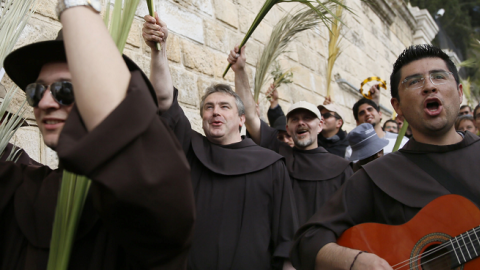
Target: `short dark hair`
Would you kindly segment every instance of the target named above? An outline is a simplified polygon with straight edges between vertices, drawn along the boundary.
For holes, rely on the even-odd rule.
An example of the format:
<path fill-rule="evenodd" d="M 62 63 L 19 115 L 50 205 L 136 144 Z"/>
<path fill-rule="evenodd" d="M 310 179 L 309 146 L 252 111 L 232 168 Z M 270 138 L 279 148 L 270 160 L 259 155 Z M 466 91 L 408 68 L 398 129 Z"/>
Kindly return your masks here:
<path fill-rule="evenodd" d="M 358 122 L 358 115 L 359 107 L 364 104 L 368 104 L 370 105 L 378 111 L 376 112 L 380 112 L 380 108 L 379 107 L 375 102 L 371 100 L 366 98 L 362 98 L 355 103 L 353 107 L 353 112 L 355 120 Z"/>
<path fill-rule="evenodd" d="M 479 104 L 474 108 L 473 112 L 473 116 L 475 120 L 477 115 L 477 110 L 480 110 L 480 104 Z"/>
<path fill-rule="evenodd" d="M 390 122 L 395 123 L 397 126 L 397 130 L 398 128 L 398 124 L 395 120 L 391 119 L 390 119 L 386 121 L 385 122 L 383 126 L 383 130 L 385 130 L 386 124 Z"/>
<path fill-rule="evenodd" d="M 460 111 L 461 110 L 467 107 L 468 107 L 471 112 L 472 110 L 472 108 L 468 105 L 463 105 L 460 107 Z"/>
<path fill-rule="evenodd" d="M 472 122 L 473 123 L 474 123 L 474 119 L 472 115 L 468 115 L 468 114 L 466 115 L 458 116 L 455 122 L 455 129 L 458 130 L 460 125 L 462 122 L 467 120 Z"/>
<path fill-rule="evenodd" d="M 402 67 L 414 61 L 419 60 L 425 58 L 440 58 L 445 61 L 446 65 L 448 69 L 453 75 L 458 86 L 460 82 L 458 72 L 455 65 L 446 53 L 445 53 L 440 49 L 436 47 L 426 44 L 422 45 L 414 45 L 409 47 L 402 52 L 394 64 L 392 73 L 390 77 L 391 89 L 391 94 L 392 98 L 399 100 L 398 89 L 401 77 L 400 71 Z"/>

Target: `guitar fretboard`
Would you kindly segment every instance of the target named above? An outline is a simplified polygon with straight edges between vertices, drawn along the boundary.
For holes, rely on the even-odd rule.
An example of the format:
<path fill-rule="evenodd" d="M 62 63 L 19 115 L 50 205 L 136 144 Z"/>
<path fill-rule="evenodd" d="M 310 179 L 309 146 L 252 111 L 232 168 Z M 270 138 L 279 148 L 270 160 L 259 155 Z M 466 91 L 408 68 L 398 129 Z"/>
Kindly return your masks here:
<path fill-rule="evenodd" d="M 451 269 L 455 268 L 469 261 L 474 259 L 479 256 L 480 252 L 480 226 L 475 228 L 457 236 L 449 240 L 450 245 L 452 262 Z"/>

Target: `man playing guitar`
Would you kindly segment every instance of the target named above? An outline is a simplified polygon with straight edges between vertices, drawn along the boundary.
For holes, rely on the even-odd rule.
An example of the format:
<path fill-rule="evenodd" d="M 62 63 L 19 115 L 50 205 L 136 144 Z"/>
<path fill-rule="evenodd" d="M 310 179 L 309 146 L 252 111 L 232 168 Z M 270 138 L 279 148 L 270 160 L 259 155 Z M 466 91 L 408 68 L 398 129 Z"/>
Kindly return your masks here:
<path fill-rule="evenodd" d="M 480 138 L 472 133 L 457 133 L 454 128 L 454 123 L 463 99 L 463 89 L 460 83 L 456 67 L 446 54 L 439 49 L 428 45 L 418 45 L 407 48 L 397 59 L 390 79 L 392 96 L 391 103 L 398 115 L 405 118 L 411 126 L 413 138 L 399 151 L 385 156 L 365 166 L 349 179 L 321 209 L 297 233 L 291 255 L 292 262 L 296 269 L 400 269 L 375 254 L 356 249 L 347 248 L 337 244 L 337 239 L 348 229 L 356 225 L 370 222 L 391 225 L 399 225 L 408 222 L 424 207 L 437 198 L 447 194 L 456 193 L 445 187 L 435 175 L 440 174 L 447 177 L 454 186 L 463 186 L 472 197 L 480 198 L 480 167 L 478 163 L 480 152 Z M 397 247 L 394 243 L 384 247 L 394 253 Z M 425 168 L 431 166 L 434 172 Z M 375 242 L 380 239 L 370 239 Z M 428 269 L 423 267 L 413 269 Z"/>

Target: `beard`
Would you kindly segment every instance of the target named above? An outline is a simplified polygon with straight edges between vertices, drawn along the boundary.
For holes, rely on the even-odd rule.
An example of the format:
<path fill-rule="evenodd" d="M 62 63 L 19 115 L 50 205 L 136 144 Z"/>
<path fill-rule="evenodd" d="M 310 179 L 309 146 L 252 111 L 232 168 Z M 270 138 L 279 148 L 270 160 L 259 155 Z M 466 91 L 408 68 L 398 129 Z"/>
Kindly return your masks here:
<path fill-rule="evenodd" d="M 299 140 L 295 134 L 292 138 L 294 142 L 294 145 L 301 148 L 305 148 L 313 144 L 314 142 L 315 141 L 311 138 L 306 139 L 302 140 Z"/>

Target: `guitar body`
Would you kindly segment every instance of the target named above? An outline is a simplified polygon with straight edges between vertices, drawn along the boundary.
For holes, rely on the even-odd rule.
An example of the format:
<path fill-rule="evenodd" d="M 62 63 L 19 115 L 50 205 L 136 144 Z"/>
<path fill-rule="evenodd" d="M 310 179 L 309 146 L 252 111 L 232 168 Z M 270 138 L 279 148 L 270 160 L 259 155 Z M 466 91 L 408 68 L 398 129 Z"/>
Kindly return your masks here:
<path fill-rule="evenodd" d="M 396 226 L 371 223 L 360 224 L 345 231 L 337 241 L 339 245 L 373 253 L 384 259 L 395 269 L 427 270 L 432 269 L 451 269 L 451 260 L 462 261 L 462 256 L 468 257 L 467 250 L 456 252 L 438 248 L 439 244 L 453 242 L 463 238 L 451 239 L 480 225 L 480 211 L 470 200 L 458 195 L 446 195 L 436 199 L 424 207 L 415 217 L 405 224 Z M 480 258 L 475 258 L 462 265 L 453 269 L 480 269 Z M 480 249 L 472 250 L 470 256 L 480 256 Z M 471 234 L 471 238 L 475 245 L 479 244 L 475 234 Z M 434 256 L 430 257 L 426 255 L 435 251 Z M 475 233 L 480 237 L 480 231 Z M 473 254 L 478 251 L 478 255 Z"/>

